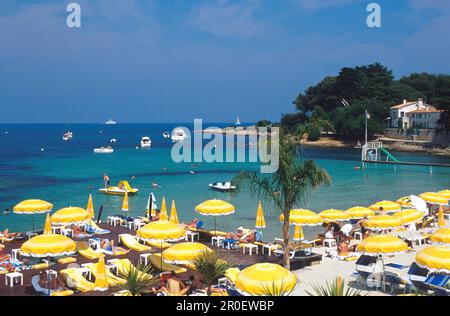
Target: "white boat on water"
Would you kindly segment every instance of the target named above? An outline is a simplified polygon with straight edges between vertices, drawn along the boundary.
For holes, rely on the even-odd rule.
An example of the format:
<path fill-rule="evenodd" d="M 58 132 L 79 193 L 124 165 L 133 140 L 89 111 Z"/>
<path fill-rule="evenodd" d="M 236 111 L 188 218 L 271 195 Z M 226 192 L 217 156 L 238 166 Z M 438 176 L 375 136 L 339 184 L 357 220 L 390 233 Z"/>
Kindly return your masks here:
<path fill-rule="evenodd" d="M 174 142 L 178 142 L 183 141 L 188 137 L 184 130 L 181 128 L 176 128 L 173 132 L 171 138 L 173 143 Z"/>
<path fill-rule="evenodd" d="M 96 148 L 94 150 L 94 153 L 99 154 L 110 154 L 114 153 L 114 149 L 110 146 L 106 147 Z"/>
<path fill-rule="evenodd" d="M 144 136 L 143 138 L 142 136 L 141 143 L 141 148 L 150 148 L 152 144 L 150 137 L 146 136 Z"/>
<path fill-rule="evenodd" d="M 214 190 L 223 192 L 227 192 L 235 190 L 236 188 L 235 186 L 231 185 L 231 182 L 223 182 L 225 183 L 219 182 L 215 182 L 217 183 L 213 183 L 209 184 L 209 187 Z"/>
<path fill-rule="evenodd" d="M 238 126 L 242 125 L 239 117 L 237 117 L 235 124 L 237 126 Z"/>
<path fill-rule="evenodd" d="M 104 123 L 107 125 L 115 125 L 118 123 L 116 122 L 111 119 L 108 120 Z"/>
<path fill-rule="evenodd" d="M 163 137 L 166 139 L 170 138 L 171 137 L 170 133 L 166 131 L 166 132 L 163 133 Z"/>
<path fill-rule="evenodd" d="M 73 137 L 73 132 L 69 131 L 65 133 L 64 133 L 62 138 L 64 141 L 68 141 L 72 139 Z"/>

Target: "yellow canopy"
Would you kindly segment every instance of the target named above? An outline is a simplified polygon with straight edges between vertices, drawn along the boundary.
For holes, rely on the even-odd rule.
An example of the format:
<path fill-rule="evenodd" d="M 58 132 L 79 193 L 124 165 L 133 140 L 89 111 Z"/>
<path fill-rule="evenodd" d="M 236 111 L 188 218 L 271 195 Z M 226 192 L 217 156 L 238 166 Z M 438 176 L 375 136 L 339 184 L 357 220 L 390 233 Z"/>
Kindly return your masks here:
<path fill-rule="evenodd" d="M 188 264 L 194 260 L 198 256 L 205 252 L 212 252 L 212 250 L 206 246 L 202 244 L 198 243 L 194 243 L 188 242 L 190 243 L 182 243 L 176 244 L 163 251 L 162 255 L 163 259 L 166 263 L 175 264 Z"/>
<path fill-rule="evenodd" d="M 390 235 L 375 235 L 377 236 L 372 236 L 365 239 L 357 246 L 357 250 L 362 253 L 370 255 L 393 254 L 407 251 L 408 247 L 408 244 L 397 237 Z"/>
<path fill-rule="evenodd" d="M 266 225 L 261 201 L 259 201 L 258 206 L 256 218 L 255 228 L 260 229 L 262 229 L 266 227 Z"/>
<path fill-rule="evenodd" d="M 325 222 L 336 222 L 348 220 L 350 219 L 350 215 L 341 210 L 331 209 L 327 210 L 325 210 L 319 213 L 319 214 Z"/>
<path fill-rule="evenodd" d="M 387 215 L 379 215 L 381 216 L 376 216 L 367 220 L 364 225 L 367 229 L 376 230 L 386 230 L 398 228 L 404 225 L 400 219 L 393 216 Z"/>
<path fill-rule="evenodd" d="M 76 243 L 69 238 L 63 235 L 56 234 L 52 234 L 50 217 L 48 214 L 47 216 L 45 224 L 44 234 L 36 236 L 23 243 L 21 247 L 21 251 L 22 255 L 27 256 L 44 258 L 47 257 L 57 257 L 74 254 L 76 251 Z"/>
<path fill-rule="evenodd" d="M 399 219 L 403 224 L 414 223 L 422 220 L 425 214 L 424 213 L 414 209 L 408 209 L 406 210 L 400 211 L 393 215 L 393 217 Z"/>
<path fill-rule="evenodd" d="M 16 205 L 13 209 L 14 213 L 21 214 L 41 214 L 50 212 L 54 206 L 50 203 L 42 200 L 33 199 L 29 199 L 31 200 L 25 200 Z"/>
<path fill-rule="evenodd" d="M 442 195 L 434 192 L 426 192 L 421 194 L 418 196 L 430 204 L 443 205 L 448 205 L 448 201 L 449 199 Z"/>
<path fill-rule="evenodd" d="M 179 223 L 179 219 L 177 213 L 176 204 L 175 206 L 175 202 L 173 199 L 171 207 L 170 222 L 171 222 L 178 225 Z"/>
<path fill-rule="evenodd" d="M 435 243 L 441 243 L 450 244 L 450 228 L 443 228 L 438 230 L 430 236 L 430 241 L 431 241 Z"/>
<path fill-rule="evenodd" d="M 169 219 L 167 212 L 165 197 L 163 197 L 159 220 L 162 221 L 168 221 Z"/>
<path fill-rule="evenodd" d="M 89 214 L 85 209 L 77 207 L 68 207 L 59 210 L 56 212 L 51 216 L 51 220 L 53 224 L 62 225 L 68 225 L 80 223 L 86 221 L 90 219 Z"/>
<path fill-rule="evenodd" d="M 433 246 L 425 249 L 420 252 L 416 255 L 416 261 L 418 265 L 431 271 L 431 272 L 440 273 L 450 274 L 450 247 L 446 246 Z"/>
<path fill-rule="evenodd" d="M 294 236 L 293 240 L 296 241 L 300 241 L 304 240 L 304 235 L 303 231 L 302 226 L 296 225 L 295 228 L 294 232 Z"/>
<path fill-rule="evenodd" d="M 401 210 L 401 205 L 395 202 L 391 201 L 381 201 L 369 206 L 369 210 L 370 209 L 377 212 L 380 211 L 380 208 L 383 208 L 384 211 L 389 212 L 396 212 Z"/>
<path fill-rule="evenodd" d="M 236 277 L 235 285 L 237 290 L 243 294 L 248 295 L 255 295 L 260 296 L 269 295 L 273 295 L 281 290 L 284 292 L 288 292 L 293 290 L 297 283 L 297 279 L 296 275 L 277 264 L 267 263 L 258 263 L 242 270 Z"/>
<path fill-rule="evenodd" d="M 89 214 L 89 218 L 91 219 L 94 218 L 94 207 L 93 203 L 92 194 L 90 194 L 88 199 L 88 203 L 86 209 Z"/>
<path fill-rule="evenodd" d="M 395 202 L 403 207 L 415 207 L 412 205 L 411 198 L 408 196 L 404 196 L 406 197 L 402 197 Z"/>
<path fill-rule="evenodd" d="M 124 197 L 122 207 L 122 211 L 124 212 L 128 212 L 129 210 L 129 200 L 128 191 L 126 191 Z"/>
<path fill-rule="evenodd" d="M 361 219 L 367 217 L 371 217 L 375 216 L 375 212 L 372 210 L 368 208 L 359 206 L 357 206 L 346 210 L 345 213 L 349 215 L 352 219 Z"/>
<path fill-rule="evenodd" d="M 231 204 L 225 201 L 221 200 L 208 200 L 200 204 L 195 207 L 195 211 L 202 215 L 209 216 L 215 216 L 230 215 L 234 213 L 235 211 L 235 207 Z"/>
<path fill-rule="evenodd" d="M 438 216 L 438 225 L 440 228 L 444 228 L 446 226 L 444 212 L 443 206 L 441 205 L 439 209 Z"/>
<path fill-rule="evenodd" d="M 289 220 L 291 225 L 310 226 L 314 226 L 321 225 L 323 221 L 321 217 L 317 214 L 309 210 L 301 209 L 293 209 L 295 210 L 291 210 Z M 279 219 L 281 220 L 279 221 L 284 221 L 284 214 L 281 214 Z"/>
<path fill-rule="evenodd" d="M 438 192 L 438 194 L 442 195 L 443 196 L 448 199 L 450 199 L 450 190 L 446 189 L 448 190 L 443 190 Z"/>
<path fill-rule="evenodd" d="M 176 224 L 172 222 L 166 221 L 157 221 L 148 224 L 137 231 L 137 235 L 142 238 L 158 242 L 175 242 L 184 239 L 186 234 L 184 229 Z"/>
<path fill-rule="evenodd" d="M 95 278 L 95 291 L 104 291 L 108 289 L 108 282 L 106 274 L 106 268 L 104 259 L 105 255 L 100 255 L 97 267 L 97 272 Z"/>

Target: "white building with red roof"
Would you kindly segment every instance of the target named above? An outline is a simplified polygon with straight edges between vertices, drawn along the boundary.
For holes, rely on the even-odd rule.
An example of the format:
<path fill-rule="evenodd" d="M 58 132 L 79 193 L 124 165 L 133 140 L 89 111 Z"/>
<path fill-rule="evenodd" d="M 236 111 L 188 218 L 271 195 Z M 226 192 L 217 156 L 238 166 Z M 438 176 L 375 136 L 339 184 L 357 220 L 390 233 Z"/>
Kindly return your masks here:
<path fill-rule="evenodd" d="M 390 108 L 390 127 L 406 129 L 413 128 L 434 129 L 439 127 L 439 122 L 441 115 L 443 111 L 439 110 L 435 107 L 424 102 L 423 99 L 419 99 L 416 101 L 410 101 L 404 100 L 402 104 L 397 105 Z"/>

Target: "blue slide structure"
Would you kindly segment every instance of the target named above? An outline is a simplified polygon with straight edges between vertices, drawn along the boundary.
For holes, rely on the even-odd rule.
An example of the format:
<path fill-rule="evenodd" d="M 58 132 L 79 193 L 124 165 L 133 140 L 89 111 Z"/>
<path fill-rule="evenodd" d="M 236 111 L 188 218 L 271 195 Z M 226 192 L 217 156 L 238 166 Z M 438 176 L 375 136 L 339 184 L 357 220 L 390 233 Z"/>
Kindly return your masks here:
<path fill-rule="evenodd" d="M 388 152 L 385 148 L 381 147 L 380 150 L 381 152 L 385 153 L 390 160 L 394 162 L 399 162 L 399 160 L 394 157 L 390 152 Z"/>

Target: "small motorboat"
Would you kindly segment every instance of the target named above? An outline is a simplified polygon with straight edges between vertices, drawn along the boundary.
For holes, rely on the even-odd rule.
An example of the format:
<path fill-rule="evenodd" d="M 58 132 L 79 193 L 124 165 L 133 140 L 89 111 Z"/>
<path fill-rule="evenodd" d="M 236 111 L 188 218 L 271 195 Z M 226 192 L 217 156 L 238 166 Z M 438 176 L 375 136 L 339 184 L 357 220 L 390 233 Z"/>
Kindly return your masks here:
<path fill-rule="evenodd" d="M 188 137 L 184 130 L 181 128 L 176 128 L 173 132 L 171 136 L 172 142 L 179 142 L 183 141 Z"/>
<path fill-rule="evenodd" d="M 99 192 L 110 195 L 125 195 L 125 192 L 128 192 L 129 195 L 133 195 L 138 193 L 139 190 L 136 188 L 132 188 L 128 181 L 120 181 L 118 185 L 116 186 L 112 186 L 105 188 L 103 188 L 99 189 Z"/>
<path fill-rule="evenodd" d="M 114 149 L 110 146 L 106 147 L 96 148 L 94 150 L 94 153 L 99 154 L 110 154 L 114 153 Z"/>
<path fill-rule="evenodd" d="M 62 138 L 64 141 L 68 141 L 72 139 L 73 137 L 73 132 L 69 131 L 65 133 L 64 133 Z"/>
<path fill-rule="evenodd" d="M 231 182 L 223 182 L 225 183 L 219 182 L 215 182 L 217 183 L 213 183 L 209 184 L 209 187 L 213 190 L 224 192 L 227 192 L 235 190 L 236 188 L 235 186 L 231 185 Z"/>
<path fill-rule="evenodd" d="M 105 124 L 106 125 L 115 125 L 118 123 L 110 119 L 106 121 Z"/>
<path fill-rule="evenodd" d="M 170 133 L 166 131 L 166 132 L 163 133 L 163 137 L 166 139 L 170 138 L 171 137 Z"/>
<path fill-rule="evenodd" d="M 152 144 L 150 137 L 146 136 L 144 137 L 142 137 L 140 145 L 141 145 L 141 148 L 150 148 Z"/>

